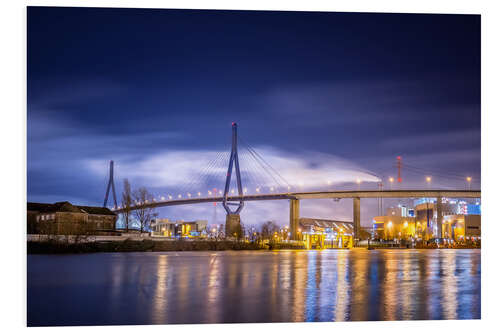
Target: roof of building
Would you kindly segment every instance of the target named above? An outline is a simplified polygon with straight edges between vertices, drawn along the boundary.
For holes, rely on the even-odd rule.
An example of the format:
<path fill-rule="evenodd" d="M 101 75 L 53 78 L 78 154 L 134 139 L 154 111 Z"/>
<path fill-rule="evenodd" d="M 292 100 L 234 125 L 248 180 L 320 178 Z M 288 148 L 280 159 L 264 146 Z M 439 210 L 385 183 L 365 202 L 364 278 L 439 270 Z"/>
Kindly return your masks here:
<path fill-rule="evenodd" d="M 116 215 L 116 214 L 106 207 L 85 206 L 84 206 L 75 206 L 81 209 L 90 214 L 103 215 Z"/>
<path fill-rule="evenodd" d="M 71 212 L 80 213 L 85 212 L 89 214 L 102 215 L 114 215 L 116 214 L 107 208 L 103 207 L 83 206 L 79 206 L 73 205 L 67 201 L 52 203 L 43 203 L 27 202 L 27 211 L 34 211 L 46 213 L 55 212 Z"/>
<path fill-rule="evenodd" d="M 344 221 L 330 220 L 323 219 L 307 218 L 300 218 L 299 221 L 299 225 L 302 227 L 309 227 L 330 228 L 334 229 L 345 228 L 346 230 L 350 230 L 353 229 L 353 222 Z"/>

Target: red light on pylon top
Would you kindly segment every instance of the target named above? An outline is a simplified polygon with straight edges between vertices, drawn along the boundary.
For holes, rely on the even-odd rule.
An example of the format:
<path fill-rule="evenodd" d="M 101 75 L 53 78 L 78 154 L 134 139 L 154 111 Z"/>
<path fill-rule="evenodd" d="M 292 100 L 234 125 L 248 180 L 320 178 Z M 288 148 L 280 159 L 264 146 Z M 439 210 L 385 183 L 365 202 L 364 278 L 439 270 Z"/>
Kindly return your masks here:
<path fill-rule="evenodd" d="M 401 156 L 397 156 L 397 159 L 400 160 L 401 160 Z"/>
<path fill-rule="evenodd" d="M 236 122 L 232 122 L 232 126 L 235 126 L 236 124 Z"/>

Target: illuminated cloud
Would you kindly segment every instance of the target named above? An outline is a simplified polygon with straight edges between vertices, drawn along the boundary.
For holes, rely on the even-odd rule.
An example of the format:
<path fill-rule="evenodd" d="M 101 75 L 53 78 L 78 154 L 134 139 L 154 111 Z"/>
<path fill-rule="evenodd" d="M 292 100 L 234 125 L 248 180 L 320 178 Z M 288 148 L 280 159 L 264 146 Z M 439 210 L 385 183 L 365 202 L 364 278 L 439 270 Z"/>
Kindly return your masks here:
<path fill-rule="evenodd" d="M 303 190 L 322 190 L 344 183 L 352 183 L 358 180 L 364 182 L 375 182 L 379 181 L 378 177 L 362 169 L 353 163 L 332 155 L 322 153 L 304 152 L 293 154 L 267 147 L 258 149 L 265 162 L 255 160 L 243 151 L 239 153 L 243 185 L 250 192 L 254 192 L 256 187 L 260 187 L 262 192 L 277 191 L 285 191 L 285 186 L 290 185 L 294 191 Z M 224 183 L 228 165 L 229 152 L 217 151 L 177 150 L 170 150 L 165 152 L 150 155 L 140 159 L 120 158 L 115 159 L 115 173 L 118 179 L 128 178 L 134 184 L 156 189 L 181 190 L 194 194 L 201 190 L 203 194 L 214 187 L 221 188 Z M 86 165 L 94 173 L 103 177 L 107 172 L 108 160 L 87 160 Z"/>

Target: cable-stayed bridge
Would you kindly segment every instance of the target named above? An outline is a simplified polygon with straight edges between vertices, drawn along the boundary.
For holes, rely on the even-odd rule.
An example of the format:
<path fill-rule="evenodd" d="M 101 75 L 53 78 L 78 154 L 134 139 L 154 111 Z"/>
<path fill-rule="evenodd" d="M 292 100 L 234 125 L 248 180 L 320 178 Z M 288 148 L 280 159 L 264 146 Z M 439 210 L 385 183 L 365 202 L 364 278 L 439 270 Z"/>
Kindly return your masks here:
<path fill-rule="evenodd" d="M 111 161 L 109 179 L 104 203 L 106 207 L 111 188 L 114 201 L 113 210 L 117 213 L 148 207 L 153 208 L 204 203 L 221 203 L 226 211 L 226 234 L 232 234 L 240 222 L 239 215 L 246 201 L 289 200 L 290 204 L 290 230 L 292 239 L 296 239 L 300 214 L 300 199 L 353 199 L 353 213 L 354 237 L 358 239 L 360 228 L 360 198 L 373 198 L 381 200 L 383 198 L 437 198 L 437 215 L 438 233 L 441 233 L 442 215 L 441 198 L 481 198 L 481 192 L 476 190 L 436 189 L 426 189 L 382 190 L 380 185 L 379 190 L 360 190 L 358 181 L 358 190 L 346 190 L 306 191 L 302 190 L 302 183 L 298 186 L 293 186 L 254 149 L 237 135 L 237 123 L 232 123 L 232 141 L 230 154 L 218 153 L 215 159 L 204 165 L 203 169 L 199 174 L 201 179 L 191 179 L 176 195 L 172 194 L 151 198 L 142 202 L 134 201 L 126 207 L 117 205 L 113 176 L 113 161 Z M 195 187 L 205 187 L 209 184 L 220 182 L 225 171 L 225 185 L 216 187 L 207 186 L 212 190 L 196 191 Z M 240 156 L 238 150 L 238 141 L 241 141 L 246 152 L 242 169 L 240 169 Z M 266 184 L 256 186 L 252 194 L 245 185 L 245 181 L 254 184 Z M 231 180 L 234 172 L 237 187 L 231 189 Z M 266 175 L 266 180 L 258 179 L 259 170 Z M 227 163 L 227 170 L 222 169 L 221 163 Z M 398 168 L 402 167 L 398 156 Z M 400 181 L 400 169 L 398 169 L 398 181 Z M 376 178 L 381 179 L 377 175 L 371 174 Z M 422 168 L 418 171 L 425 172 Z"/>

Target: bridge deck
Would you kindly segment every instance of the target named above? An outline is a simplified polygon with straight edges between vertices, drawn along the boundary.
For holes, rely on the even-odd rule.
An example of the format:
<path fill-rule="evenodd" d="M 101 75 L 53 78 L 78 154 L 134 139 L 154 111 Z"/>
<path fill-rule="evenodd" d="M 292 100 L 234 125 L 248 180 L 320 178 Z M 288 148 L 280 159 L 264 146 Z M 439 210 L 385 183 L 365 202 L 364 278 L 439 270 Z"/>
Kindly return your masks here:
<path fill-rule="evenodd" d="M 241 200 L 246 201 L 284 200 L 291 199 L 321 199 L 336 198 L 340 199 L 345 198 L 414 198 L 437 197 L 460 198 L 481 198 L 481 191 L 469 190 L 384 190 L 382 191 L 372 190 L 366 191 L 328 191 L 306 192 L 277 193 L 239 196 L 228 196 L 228 201 L 237 201 Z M 132 210 L 142 207 L 152 207 L 157 208 L 162 207 L 191 204 L 217 202 L 222 202 L 223 196 L 217 197 L 208 197 L 157 201 L 143 205 L 132 207 Z M 118 213 L 124 212 L 122 208 L 113 210 Z"/>

